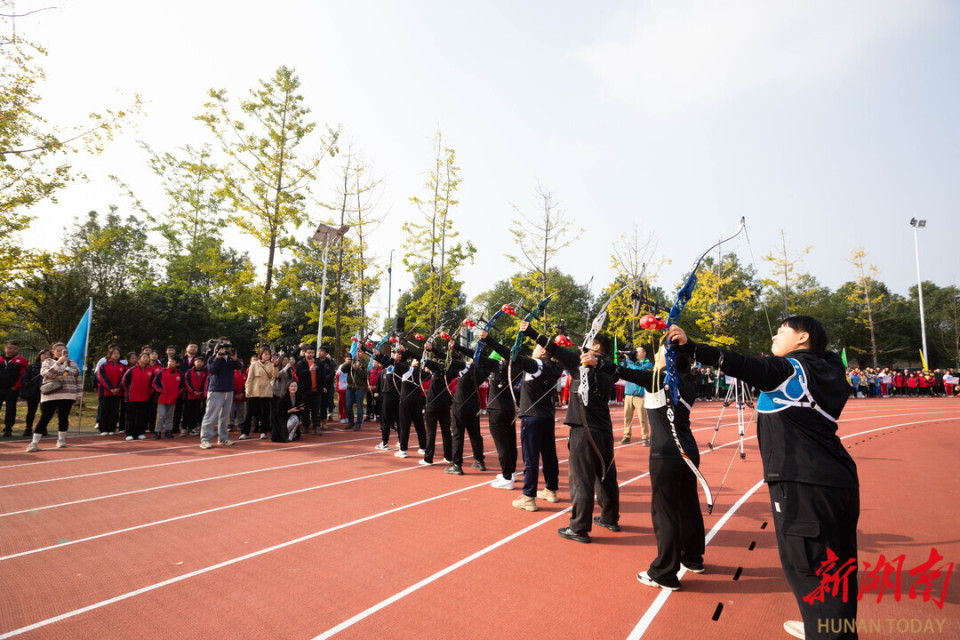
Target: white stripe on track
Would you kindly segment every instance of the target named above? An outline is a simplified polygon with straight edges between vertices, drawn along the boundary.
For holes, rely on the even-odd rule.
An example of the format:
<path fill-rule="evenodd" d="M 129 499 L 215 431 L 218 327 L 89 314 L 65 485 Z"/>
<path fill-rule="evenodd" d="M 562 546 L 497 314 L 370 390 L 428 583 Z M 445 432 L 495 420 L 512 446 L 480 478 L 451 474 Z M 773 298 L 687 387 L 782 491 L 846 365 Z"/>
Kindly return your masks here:
<path fill-rule="evenodd" d="M 637 640 L 642 637 L 647 629 L 668 599 L 672 591 L 661 589 L 661 592 L 643 615 L 638 623 L 628 636 L 626 640 Z M 719 530 L 729 519 L 764 483 L 762 479 L 750 489 L 735 503 L 713 527 L 705 539 L 705 545 L 709 543 Z M 844 436 L 841 440 L 898 427 L 935 422 L 934 420 L 925 420 L 891 425 Z M 686 568 L 681 568 L 678 578 L 686 572 Z"/>
<path fill-rule="evenodd" d="M 214 457 L 216 453 L 188 460 L 181 460 L 150 465 L 132 467 L 67 476 L 33 480 L 25 482 L 4 485 L 0 485 L 0 490 L 22 486 L 29 486 L 41 483 L 78 479 L 125 472 L 200 462 L 206 462 L 223 460 L 226 456 Z M 373 438 L 362 438 L 353 440 L 345 440 L 334 442 L 327 442 L 263 449 L 253 451 L 241 452 L 234 451 L 228 455 L 234 457 L 242 457 L 282 451 L 354 442 L 359 442 Z M 137 452 L 127 452 L 123 454 L 106 454 L 81 458 L 62 459 L 62 461 L 86 460 L 114 455 L 124 455 Z M 152 449 L 143 451 L 143 453 L 153 453 L 159 451 L 166 451 L 189 447 L 175 447 L 168 449 Z M 26 465 L 12 465 L 4 468 L 12 468 Z M 191 445 L 196 448 L 200 445 Z"/>

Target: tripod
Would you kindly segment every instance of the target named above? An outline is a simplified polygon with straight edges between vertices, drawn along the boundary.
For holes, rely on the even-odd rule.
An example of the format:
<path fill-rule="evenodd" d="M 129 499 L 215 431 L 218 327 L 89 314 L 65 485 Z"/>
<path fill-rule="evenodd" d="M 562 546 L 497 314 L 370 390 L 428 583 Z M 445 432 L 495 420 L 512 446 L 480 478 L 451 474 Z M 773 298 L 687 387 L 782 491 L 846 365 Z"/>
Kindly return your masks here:
<path fill-rule="evenodd" d="M 745 433 L 744 407 L 748 406 L 753 409 L 752 416 L 749 422 L 755 422 L 757 410 L 750 390 L 747 384 L 741 380 L 735 378 L 733 382 L 728 388 L 715 428 L 714 436 L 707 445 L 712 451 L 726 408 L 732 404 L 736 404 L 738 426 L 740 442 L 739 447 L 741 460 L 745 460 L 745 454 L 743 440 Z"/>

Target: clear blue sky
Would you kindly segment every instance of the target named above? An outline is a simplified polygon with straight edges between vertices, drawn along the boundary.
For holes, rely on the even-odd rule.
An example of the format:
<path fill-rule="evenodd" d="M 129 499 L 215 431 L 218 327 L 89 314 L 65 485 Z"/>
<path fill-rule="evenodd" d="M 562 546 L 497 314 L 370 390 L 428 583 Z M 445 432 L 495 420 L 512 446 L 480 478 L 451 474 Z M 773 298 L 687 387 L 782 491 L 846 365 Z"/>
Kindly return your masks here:
<path fill-rule="evenodd" d="M 48 47 L 44 111 L 55 122 L 75 122 L 91 111 L 125 102 L 119 92 L 143 94 L 148 115 L 97 158 L 77 158 L 91 181 L 72 185 L 58 201 L 36 209 L 42 219 L 24 236 L 28 245 L 55 242 L 74 216 L 124 202 L 106 176 L 113 173 L 130 183 L 152 211 L 162 211 L 161 195 L 136 139 L 163 151 L 209 140 L 192 117 L 200 112 L 206 89 L 217 86 L 240 96 L 282 64 L 297 68 L 312 113 L 320 123 L 337 124 L 385 182 L 379 208 L 390 217 L 372 241 L 382 260 L 396 247 L 400 225 L 417 214 L 407 198 L 419 194 L 431 161 L 431 138 L 438 127 L 457 152 L 463 183 L 454 217 L 457 228 L 479 248 L 476 264 L 464 273 L 466 294 L 472 297 L 515 270 L 502 255 L 513 250 L 506 231 L 518 208 L 535 214 L 537 185 L 550 192 L 584 234 L 556 263 L 597 290 L 612 280 L 609 245 L 635 222 L 656 241 L 657 257 L 671 261 L 660 272 L 659 284 L 671 292 L 697 255 L 746 216 L 754 256 L 763 275 L 769 270 L 761 259 L 785 233 L 792 252 L 813 246 L 802 266 L 833 289 L 853 277 L 846 259 L 854 248 L 865 247 L 882 280 L 903 295 L 916 280 L 911 216 L 929 220 L 920 237 L 923 276 L 941 285 L 960 284 L 957 239 L 960 235 L 960 4 L 945 0 L 779 1 L 525 2 L 197 2 L 135 3 L 116 0 L 67 0 L 57 9 L 18 21 L 22 31 Z M 335 163 L 329 163 L 314 191 L 319 199 L 331 199 Z M 410 284 L 396 256 L 394 290 Z M 751 251 L 741 239 L 728 247 L 749 263 Z M 266 253 L 237 238 L 259 263 Z M 41 3 L 20 1 L 21 12 Z"/>

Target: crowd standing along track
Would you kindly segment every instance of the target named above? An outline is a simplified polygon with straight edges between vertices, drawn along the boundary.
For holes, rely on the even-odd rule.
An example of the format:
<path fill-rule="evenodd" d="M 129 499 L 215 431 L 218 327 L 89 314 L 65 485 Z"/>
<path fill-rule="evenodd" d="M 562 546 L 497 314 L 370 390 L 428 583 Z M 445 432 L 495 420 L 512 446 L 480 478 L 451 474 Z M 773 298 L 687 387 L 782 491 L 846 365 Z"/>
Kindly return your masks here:
<path fill-rule="evenodd" d="M 485 431 L 488 471 L 450 477 L 439 463 L 429 468 L 372 448 L 379 438 L 370 422 L 362 432 L 333 432 L 287 445 L 247 439 L 233 447 L 200 450 L 198 438 L 129 442 L 87 436 L 71 438 L 69 449 L 57 449 L 46 439 L 39 453 L 27 454 L 19 442 L 0 443 L 0 638 L 404 638 L 787 638 L 781 622 L 799 617 L 780 568 L 753 425 L 747 426 L 746 461 L 738 460 L 736 416 L 728 410 L 713 452 L 707 448 L 721 403 L 697 403 L 692 422 L 702 453 L 701 469 L 714 489 L 736 455 L 713 514 L 704 518 L 708 534 L 704 575 L 682 574 L 682 591 L 670 593 L 645 587 L 635 580 L 657 552 L 649 517 L 648 450 L 637 443 L 618 447 L 616 460 L 621 491 L 621 533 L 595 528 L 589 546 L 559 538 L 556 532 L 570 517 L 564 446 L 567 428 L 557 425 L 562 500 L 531 514 L 509 506 L 518 493 L 488 487 L 497 472 L 494 445 Z M 840 434 L 858 464 L 861 482 L 860 565 L 904 555 L 902 596 L 867 594 L 860 604 L 861 638 L 960 638 L 957 577 L 949 586 L 942 606 L 910 596 L 907 569 L 926 561 L 934 547 L 947 563 L 960 560 L 960 537 L 956 532 L 960 483 L 953 462 L 960 458 L 960 401 L 953 399 L 851 400 L 840 422 Z M 615 427 L 622 431 L 622 409 L 612 407 Z"/>

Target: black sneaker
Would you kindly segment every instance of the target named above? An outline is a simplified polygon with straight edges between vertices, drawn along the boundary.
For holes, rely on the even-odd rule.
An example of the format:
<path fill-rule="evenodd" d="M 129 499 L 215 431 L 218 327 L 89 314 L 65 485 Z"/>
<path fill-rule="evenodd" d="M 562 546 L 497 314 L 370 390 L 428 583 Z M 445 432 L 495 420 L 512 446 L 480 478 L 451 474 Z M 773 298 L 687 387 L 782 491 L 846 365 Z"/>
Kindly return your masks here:
<path fill-rule="evenodd" d="M 599 516 L 595 516 L 593 520 L 595 524 L 605 528 L 613 532 L 621 532 L 621 527 L 616 523 L 610 524 L 603 522 Z"/>
<path fill-rule="evenodd" d="M 464 475 L 461 466 L 456 464 L 452 464 L 452 465 L 444 469 L 444 472 L 449 474 L 456 475 Z"/>
<path fill-rule="evenodd" d="M 471 466 L 471 467 L 480 471 L 486 471 L 486 467 L 483 461 L 475 461 Z"/>
<path fill-rule="evenodd" d="M 701 574 L 705 572 L 704 565 L 700 562 L 681 562 L 682 566 L 692 573 Z"/>
<path fill-rule="evenodd" d="M 23 432 L 22 437 L 32 437 L 33 433 L 32 430 L 28 429 Z"/>
<path fill-rule="evenodd" d="M 587 534 L 578 534 L 568 527 L 558 529 L 558 534 L 563 538 L 583 543 L 590 543 L 592 538 Z"/>

